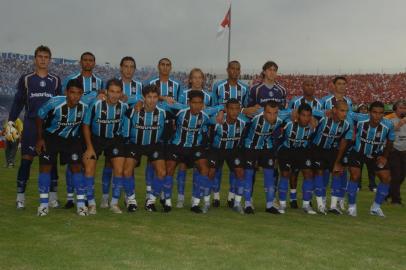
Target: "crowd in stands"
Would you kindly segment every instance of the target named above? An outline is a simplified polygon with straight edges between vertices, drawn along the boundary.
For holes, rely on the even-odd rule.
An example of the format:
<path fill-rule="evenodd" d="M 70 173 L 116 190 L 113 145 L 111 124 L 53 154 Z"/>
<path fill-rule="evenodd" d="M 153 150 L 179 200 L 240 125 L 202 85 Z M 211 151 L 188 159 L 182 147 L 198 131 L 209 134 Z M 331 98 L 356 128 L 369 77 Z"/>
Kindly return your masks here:
<path fill-rule="evenodd" d="M 400 73 L 396 74 L 351 74 L 345 75 L 348 81 L 348 94 L 355 104 L 371 102 L 375 100 L 379 100 L 385 103 L 391 103 L 405 95 L 406 83 L 406 73 Z M 17 58 L 9 59 L 2 57 L 0 59 L 0 95 L 14 95 L 17 81 L 21 74 L 27 73 L 32 70 L 32 61 L 28 60 L 25 61 Z M 279 75 L 278 80 L 288 91 L 288 98 L 301 94 L 301 84 L 305 78 L 311 78 L 315 83 L 318 97 L 326 95 L 331 87 L 331 81 L 334 75 Z M 79 64 L 73 63 L 53 63 L 50 68 L 52 72 L 64 78 L 71 74 L 80 70 Z M 95 74 L 106 80 L 110 78 L 119 76 L 119 68 L 107 65 L 97 65 L 95 69 Z M 137 68 L 136 78 L 142 81 L 157 75 L 157 70 L 152 67 Z M 183 83 L 187 86 L 188 72 L 174 71 L 171 76 Z M 242 74 L 241 78 L 251 84 L 255 83 L 261 80 L 261 75 Z M 212 84 L 219 78 L 214 74 L 206 74 L 206 88 L 210 89 Z"/>

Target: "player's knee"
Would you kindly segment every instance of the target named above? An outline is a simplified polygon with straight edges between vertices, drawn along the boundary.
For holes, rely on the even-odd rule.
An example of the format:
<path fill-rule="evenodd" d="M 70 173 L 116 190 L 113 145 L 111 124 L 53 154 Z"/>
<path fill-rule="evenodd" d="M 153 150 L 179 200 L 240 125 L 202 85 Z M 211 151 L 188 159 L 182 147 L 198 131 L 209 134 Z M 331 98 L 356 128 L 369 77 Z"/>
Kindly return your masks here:
<path fill-rule="evenodd" d="M 235 170 L 235 175 L 238 180 L 243 180 L 244 178 L 244 170 L 241 168 L 239 168 Z"/>
<path fill-rule="evenodd" d="M 161 179 L 165 177 L 166 175 L 166 170 L 163 168 L 157 168 L 155 172 L 158 178 Z"/>
<path fill-rule="evenodd" d="M 39 171 L 42 173 L 50 173 L 52 168 L 52 165 L 45 164 L 47 165 L 40 165 L 40 167 Z"/>
<path fill-rule="evenodd" d="M 73 173 L 78 173 L 80 172 L 82 167 L 81 164 L 72 164 L 68 167 L 70 167 L 70 171 Z"/>
<path fill-rule="evenodd" d="M 209 171 L 208 167 L 203 166 L 205 167 L 200 168 L 199 173 L 203 176 L 205 177 L 209 175 Z"/>

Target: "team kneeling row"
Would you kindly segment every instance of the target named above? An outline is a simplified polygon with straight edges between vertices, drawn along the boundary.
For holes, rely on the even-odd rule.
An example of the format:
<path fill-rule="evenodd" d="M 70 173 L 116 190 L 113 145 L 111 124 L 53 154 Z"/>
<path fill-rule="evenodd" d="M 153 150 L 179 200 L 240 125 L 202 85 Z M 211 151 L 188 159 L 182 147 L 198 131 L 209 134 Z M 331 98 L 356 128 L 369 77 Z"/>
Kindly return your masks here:
<path fill-rule="evenodd" d="M 70 80 L 66 89 L 66 96 L 57 96 L 52 98 L 40 108 L 36 121 L 37 135 L 36 149 L 40 159 L 39 189 L 40 201 L 38 216 L 46 216 L 49 212 L 49 193 L 52 167 L 59 155 L 62 164 L 68 164 L 67 182 L 76 194 L 77 213 L 81 216 L 96 214 L 94 179 L 97 161 L 102 152 L 112 165 L 112 197 L 110 203 L 104 191 L 101 207 L 109 207 L 115 213 L 122 213 L 118 203 L 123 188 L 127 210 L 133 213 L 136 209 L 134 170 L 139 164 L 142 156 L 147 156 L 146 181 L 147 196 L 144 209 L 153 212 L 157 211 L 156 200 L 160 199 L 164 213 L 172 210 L 172 191 L 174 174 L 178 166 L 178 207 L 183 207 L 186 169 L 193 168 L 192 211 L 196 213 L 206 213 L 212 205 L 218 208 L 222 167 L 226 162 L 230 170 L 230 189 L 227 203 L 237 213 L 254 214 L 252 195 L 257 167 L 263 167 L 266 212 L 277 214 L 285 213 L 290 174 L 303 173 L 303 209 L 306 214 L 327 213 L 341 214 L 340 202 L 346 193 L 348 197 L 348 215 L 357 216 L 356 197 L 363 164 L 368 163 L 372 165 L 381 181 L 370 211 L 372 215 L 384 216 L 380 206 L 388 193 L 390 178 L 387 159 L 394 136 L 393 124 L 384 118 L 384 105 L 380 102 L 371 103 L 369 114 L 358 114 L 350 111 L 345 101 L 337 101 L 332 109 L 327 111 L 312 110 L 311 106 L 305 103 L 301 104 L 297 110 L 281 110 L 278 103 L 271 101 L 252 115 L 242 115 L 239 100 L 229 99 L 226 104 L 212 107 L 204 107 L 204 92 L 196 90 L 188 91 L 188 105 L 160 101 L 160 89 L 155 85 L 147 85 L 142 90 L 143 98 L 130 105 L 120 101 L 122 94 L 122 81 L 112 79 L 107 82 L 106 92 L 98 96 L 83 95 L 82 81 Z M 331 176 L 331 207 L 326 207 L 326 190 Z M 311 202 L 315 193 L 317 204 L 317 212 L 312 209 Z M 347 166 L 350 173 L 350 181 L 346 181 Z M 279 201 L 274 198 L 277 190 Z M 215 194 L 211 203 L 211 193 Z M 278 177 L 277 163 L 280 171 Z"/>

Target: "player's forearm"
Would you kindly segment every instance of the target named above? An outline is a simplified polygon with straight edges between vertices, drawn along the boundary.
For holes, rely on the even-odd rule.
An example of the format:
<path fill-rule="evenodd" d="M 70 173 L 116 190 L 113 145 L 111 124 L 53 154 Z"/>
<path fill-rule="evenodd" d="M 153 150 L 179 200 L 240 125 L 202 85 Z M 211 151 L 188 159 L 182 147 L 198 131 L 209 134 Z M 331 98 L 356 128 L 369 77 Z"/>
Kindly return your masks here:
<path fill-rule="evenodd" d="M 86 146 L 89 150 L 89 148 L 93 148 L 92 142 L 91 139 L 91 134 L 90 127 L 88 125 L 84 124 L 83 125 L 82 127 L 84 139 L 86 144 Z"/>
<path fill-rule="evenodd" d="M 347 147 L 348 141 L 345 139 L 341 139 L 339 146 L 337 155 L 336 159 L 336 163 L 341 161 L 341 160 L 343 157 Z"/>

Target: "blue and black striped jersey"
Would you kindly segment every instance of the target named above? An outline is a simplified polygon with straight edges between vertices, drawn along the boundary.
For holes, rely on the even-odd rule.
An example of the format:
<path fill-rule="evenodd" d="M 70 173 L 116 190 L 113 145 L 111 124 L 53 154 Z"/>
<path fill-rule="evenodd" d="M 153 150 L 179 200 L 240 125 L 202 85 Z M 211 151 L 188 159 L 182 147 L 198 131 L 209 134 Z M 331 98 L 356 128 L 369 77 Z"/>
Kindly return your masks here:
<path fill-rule="evenodd" d="M 339 145 L 340 140 L 343 138 L 347 140 L 352 140 L 353 136 L 353 132 L 354 128 L 351 120 L 335 121 L 331 118 L 324 116 L 319 121 L 318 125 L 316 129 L 315 135 L 312 143 L 315 145 L 324 149 L 337 149 Z"/>
<path fill-rule="evenodd" d="M 160 81 L 159 77 L 156 77 L 149 80 L 144 84 L 146 85 L 150 85 L 154 84 L 159 87 L 160 91 L 160 96 L 166 96 L 174 98 L 177 102 L 179 100 L 179 96 L 182 94 L 183 89 L 181 83 L 171 78 L 167 81 L 166 82 Z"/>
<path fill-rule="evenodd" d="M 208 107 L 197 114 L 192 114 L 189 107 L 182 108 L 176 115 L 176 130 L 174 135 L 171 141 L 171 145 L 172 144 L 184 147 L 190 147 L 201 146 L 203 137 L 207 133 L 208 129 L 208 125 L 210 121 L 210 116 L 213 115 L 220 110 L 224 108 L 224 106 Z"/>
<path fill-rule="evenodd" d="M 246 130 L 247 125 L 250 121 L 248 118 L 241 114 L 237 118 L 236 122 L 232 123 L 228 123 L 226 120 L 226 114 L 224 114 L 224 122 L 220 124 L 215 122 L 213 140 L 211 146 L 216 149 L 227 149 L 225 150 L 235 149 L 241 146 L 241 143 Z M 211 122 L 215 121 L 215 119 L 212 119 Z"/>
<path fill-rule="evenodd" d="M 323 110 L 330 110 L 333 108 L 337 101 L 336 97 L 334 95 L 330 94 L 330 95 L 325 96 L 321 99 L 322 107 Z M 352 103 L 351 99 L 347 97 L 343 97 L 343 100 L 347 103 L 349 111 L 352 111 Z"/>
<path fill-rule="evenodd" d="M 38 117 L 44 120 L 44 129 L 48 132 L 64 138 L 70 138 L 79 136 L 80 132 L 80 127 L 82 123 L 84 116 L 88 106 L 84 102 L 80 101 L 76 106 L 72 107 L 68 107 L 67 100 L 66 96 L 56 96 L 47 101 L 38 111 Z"/>
<path fill-rule="evenodd" d="M 136 80 L 132 80 L 131 82 L 124 82 L 120 77 L 120 81 L 122 82 L 123 95 L 124 93 L 128 98 L 127 102 L 128 104 L 132 104 L 143 98 L 142 91 L 143 86 L 141 82 Z"/>
<path fill-rule="evenodd" d="M 147 112 L 143 107 L 139 112 L 133 108 L 129 108 L 125 114 L 123 121 L 122 134 L 124 138 L 129 138 L 129 142 L 134 144 L 141 145 L 145 145 L 156 144 L 161 142 L 161 136 L 164 130 L 165 126 L 165 122 L 167 115 L 165 109 L 161 108 L 158 104 L 153 112 Z"/>
<path fill-rule="evenodd" d="M 233 86 L 229 85 L 228 80 L 223 80 L 215 83 L 212 88 L 212 105 L 221 105 L 226 103 L 229 99 L 233 98 L 237 99 L 240 103 L 242 107 L 247 107 L 248 103 L 249 93 L 249 87 L 241 81 L 238 81 L 237 85 Z"/>
<path fill-rule="evenodd" d="M 387 119 L 382 119 L 378 125 L 374 127 L 370 124 L 369 116 L 365 115 L 365 119 L 357 122 L 355 133 L 355 142 L 352 149 L 367 156 L 376 156 L 382 154 L 387 141 L 394 141 L 395 139 L 394 127 L 392 122 Z"/>
<path fill-rule="evenodd" d="M 83 123 L 89 126 L 92 132 L 92 134 L 103 138 L 113 138 L 117 136 L 121 135 L 121 128 L 122 120 L 126 111 L 127 111 L 128 105 L 120 101 L 116 104 L 108 104 L 107 101 L 97 100 L 91 104 L 87 110 L 85 116 Z"/>
<path fill-rule="evenodd" d="M 256 149 L 260 150 L 265 149 L 270 149 L 274 146 L 273 139 L 273 135 L 278 129 L 282 127 L 284 120 L 288 118 L 290 114 L 290 111 L 280 111 L 276 120 L 275 123 L 271 123 L 266 120 L 263 112 L 255 116 L 251 121 L 248 131 L 247 135 L 244 140 L 244 147 L 250 149 Z"/>
<path fill-rule="evenodd" d="M 302 126 L 297 122 L 288 121 L 285 126 L 283 132 L 283 141 L 282 146 L 286 148 L 307 148 L 310 144 L 312 139 L 312 135 L 313 135 L 315 131 L 310 125 L 304 126 Z"/>
<path fill-rule="evenodd" d="M 183 91 L 179 98 L 178 102 L 182 104 L 188 104 L 189 98 L 188 100 L 188 95 L 191 90 L 194 90 L 192 89 L 188 89 L 184 91 Z M 212 106 L 212 98 L 211 93 L 207 92 L 206 90 L 202 90 L 202 91 L 204 94 L 204 102 L 205 106 Z"/>
<path fill-rule="evenodd" d="M 80 72 L 71 75 L 64 79 L 63 84 L 63 91 L 65 91 L 68 83 L 70 80 L 77 79 L 82 80 L 82 84 L 84 92 L 84 96 L 93 91 L 97 92 L 102 89 L 104 87 L 102 79 L 97 76 L 94 74 L 91 75 L 93 76 L 87 77 L 82 76 Z"/>
<path fill-rule="evenodd" d="M 308 100 L 303 96 L 298 96 L 293 98 L 290 101 L 288 107 L 291 109 L 298 109 L 301 104 L 306 104 L 310 105 L 313 110 L 322 110 L 323 106 L 321 102 L 321 101 L 316 98 L 315 98 L 312 100 Z"/>

